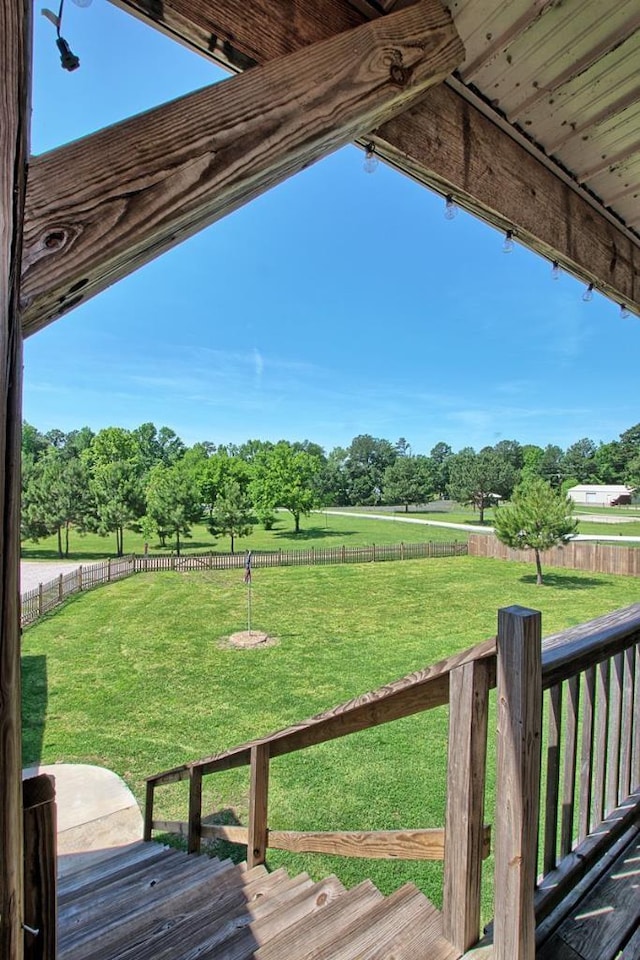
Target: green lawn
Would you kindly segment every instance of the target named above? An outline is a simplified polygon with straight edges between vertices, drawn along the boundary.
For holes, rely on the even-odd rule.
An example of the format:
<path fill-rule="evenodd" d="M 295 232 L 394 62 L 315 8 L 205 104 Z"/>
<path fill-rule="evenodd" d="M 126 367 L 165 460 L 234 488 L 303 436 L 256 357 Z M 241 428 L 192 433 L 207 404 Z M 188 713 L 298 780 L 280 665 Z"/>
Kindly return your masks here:
<path fill-rule="evenodd" d="M 411 542 L 467 540 L 466 532 L 388 521 L 362 520 L 351 517 L 342 517 L 321 513 L 313 513 L 301 521 L 302 530 L 295 535 L 293 519 L 289 513 L 279 513 L 272 531 L 267 531 L 255 524 L 251 536 L 237 539 L 235 545 L 236 553 L 248 550 L 306 549 L 312 545 L 316 547 L 354 546 Z M 115 556 L 115 538 L 89 534 L 82 535 L 71 531 L 69 560 L 81 562 Z M 230 552 L 230 539 L 221 537 L 214 539 L 204 525 L 194 525 L 191 538 L 182 543 L 182 552 Z M 51 537 L 35 543 L 28 541 L 22 541 L 22 558 L 26 560 L 58 560 L 57 538 Z M 144 538 L 139 534 L 127 529 L 124 536 L 124 553 L 142 554 L 144 550 Z M 175 551 L 175 543 L 167 541 L 166 549 L 158 542 L 148 544 L 151 553 L 168 553 Z"/>
<path fill-rule="evenodd" d="M 516 603 L 541 609 L 546 634 L 637 600 L 637 582 L 631 578 L 549 570 L 547 587 L 536 588 L 533 566 L 470 558 L 329 567 L 268 569 L 255 572 L 253 584 L 253 626 L 277 636 L 278 644 L 268 648 L 239 651 L 220 646 L 220 638 L 246 626 L 246 590 L 239 572 L 141 575 L 74 597 L 57 613 L 25 631 L 23 638 L 24 762 L 84 761 L 106 766 L 122 775 L 142 803 L 145 776 L 185 761 L 210 754 L 297 721 L 475 643 L 495 632 L 496 608 Z M 443 708 L 275 760 L 271 770 L 269 821 L 273 829 L 387 829 L 443 825 L 444 816 L 447 710 Z M 412 878 L 439 904 L 441 897 L 441 866 L 434 864 L 370 861 L 273 852 L 269 852 L 269 865 L 288 864 L 292 870 L 308 869 L 316 877 L 335 871 L 349 886 L 369 875 L 385 892 Z M 228 822 L 247 822 L 247 769 L 206 778 L 205 811 L 219 810 Z M 187 819 L 186 795 L 180 783 L 160 790 L 157 817 Z M 491 917 L 490 886 L 486 883 L 484 917 Z M 491 803 L 486 819 L 494 820 Z"/>

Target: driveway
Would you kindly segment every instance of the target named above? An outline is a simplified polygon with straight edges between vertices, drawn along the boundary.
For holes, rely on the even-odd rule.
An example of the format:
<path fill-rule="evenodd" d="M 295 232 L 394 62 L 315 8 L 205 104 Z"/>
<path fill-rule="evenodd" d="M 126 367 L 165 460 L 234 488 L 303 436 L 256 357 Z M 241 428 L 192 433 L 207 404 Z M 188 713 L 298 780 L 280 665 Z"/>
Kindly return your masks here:
<path fill-rule="evenodd" d="M 21 561 L 21 581 L 20 592 L 24 593 L 38 586 L 41 582 L 46 583 L 56 578 L 61 574 L 66 574 L 78 568 L 79 564 L 75 562 L 24 561 Z"/>

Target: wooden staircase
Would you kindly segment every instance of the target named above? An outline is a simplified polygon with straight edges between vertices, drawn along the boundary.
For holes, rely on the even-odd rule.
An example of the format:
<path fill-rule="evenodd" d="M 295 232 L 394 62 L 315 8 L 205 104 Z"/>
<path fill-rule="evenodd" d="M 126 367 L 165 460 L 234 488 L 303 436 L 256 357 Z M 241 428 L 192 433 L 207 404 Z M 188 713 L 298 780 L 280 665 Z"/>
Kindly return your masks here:
<path fill-rule="evenodd" d="M 284 868 L 269 873 L 263 865 L 252 868 L 202 856 L 188 855 L 153 842 L 141 842 L 113 853 L 88 867 L 67 871 L 58 882 L 58 960 L 242 960 L 414 960 L 455 960 L 460 954 L 442 936 L 440 914 L 415 886 L 409 883 L 386 898 L 369 880 L 347 891 L 334 875 L 316 884 L 304 873 L 292 878 Z"/>

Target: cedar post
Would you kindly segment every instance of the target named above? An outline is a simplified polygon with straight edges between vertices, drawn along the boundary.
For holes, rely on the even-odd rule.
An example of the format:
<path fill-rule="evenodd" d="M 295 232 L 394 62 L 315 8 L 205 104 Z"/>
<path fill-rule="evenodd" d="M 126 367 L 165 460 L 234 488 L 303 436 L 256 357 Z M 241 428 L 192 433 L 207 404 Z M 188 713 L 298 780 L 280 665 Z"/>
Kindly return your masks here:
<path fill-rule="evenodd" d="M 48 775 L 39 775 L 23 782 L 24 826 L 24 960 L 55 960 L 57 941 L 57 896 L 56 877 L 57 873 L 56 852 L 57 841 L 56 828 L 55 779 Z"/>
<path fill-rule="evenodd" d="M 489 681 L 489 662 L 484 660 L 469 662 L 450 671 L 450 708 L 449 721 L 443 912 L 443 934 L 462 954 L 478 941 L 480 929 L 481 881 L 483 853 L 484 813 Z"/>
<path fill-rule="evenodd" d="M 3 85 L 0 101 L 0 566 L 0 956 L 5 960 L 23 960 L 23 814 L 21 772 L 20 608 L 19 571 L 20 541 L 20 464 L 22 405 L 22 336 L 19 310 L 24 208 L 29 147 L 30 98 L 31 4 L 25 0 L 0 3 L 0 61 L 3 65 Z"/>
<path fill-rule="evenodd" d="M 495 895 L 494 960 L 535 960 L 535 932 L 534 891 L 536 878 L 537 842 L 539 818 L 542 706 L 541 617 L 539 612 L 513 605 L 498 611 L 497 660 L 498 736 L 496 790 L 495 843 Z"/>
<path fill-rule="evenodd" d="M 267 820 L 268 797 L 269 759 L 269 743 L 256 745 L 251 747 L 251 773 L 249 819 L 247 855 L 247 864 L 249 869 L 265 862 L 268 835 Z"/>

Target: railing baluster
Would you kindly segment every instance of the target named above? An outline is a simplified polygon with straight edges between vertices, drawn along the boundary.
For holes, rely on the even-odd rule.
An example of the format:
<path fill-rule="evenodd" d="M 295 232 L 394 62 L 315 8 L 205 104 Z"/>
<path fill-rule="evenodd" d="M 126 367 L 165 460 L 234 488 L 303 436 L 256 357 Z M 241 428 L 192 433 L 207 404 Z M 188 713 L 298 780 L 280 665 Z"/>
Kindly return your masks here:
<path fill-rule="evenodd" d="M 596 744 L 593 781 L 593 791 L 592 814 L 590 825 L 592 830 L 598 826 L 604 818 L 607 754 L 608 713 L 609 693 L 608 685 L 609 671 L 609 661 L 606 660 L 598 664 L 596 671 L 596 710 L 595 743 Z"/>
<path fill-rule="evenodd" d="M 541 653 L 541 614 L 518 606 L 499 610 L 497 644 L 498 732 L 495 846 L 495 902 L 501 906 L 496 914 L 494 930 L 494 960 L 535 960 L 534 890 L 537 870 L 536 853 L 539 819 L 542 704 Z"/>
<path fill-rule="evenodd" d="M 477 941 L 480 930 L 481 879 L 482 870 L 489 682 L 490 678 L 489 664 L 485 661 L 475 661 L 452 670 L 450 676 L 450 700 L 444 878 L 443 929 L 445 937 L 462 953 Z"/>
<path fill-rule="evenodd" d="M 567 700 L 565 742 L 564 749 L 564 766 L 560 850 L 560 858 L 564 857 L 572 848 L 575 800 L 579 701 L 579 675 L 569 678 L 567 685 L 568 696 Z"/>
<path fill-rule="evenodd" d="M 632 791 L 640 787 L 640 644 L 636 644 L 635 651 L 634 692 L 633 726 L 632 747 L 631 770 L 631 787 Z"/>
<path fill-rule="evenodd" d="M 588 835 L 590 828 L 593 769 L 594 717 L 595 669 L 591 667 L 584 672 L 583 689 L 582 730 L 581 755 L 579 825 L 578 838 L 581 842 Z"/>
<path fill-rule="evenodd" d="M 251 746 L 251 774 L 247 861 L 248 868 L 265 863 L 268 831 L 267 827 L 269 763 L 269 743 Z"/>
<path fill-rule="evenodd" d="M 608 814 L 617 807 L 619 798 L 618 793 L 620 766 L 621 734 L 622 691 L 623 675 L 623 654 L 619 653 L 613 659 L 610 670 L 609 725 L 607 755 L 608 753 L 605 814 Z"/>
<path fill-rule="evenodd" d="M 201 821 L 202 799 L 202 782 L 203 776 L 201 767 L 192 767 L 190 771 L 189 790 L 188 847 L 188 853 L 199 853 L 201 844 Z"/>
<path fill-rule="evenodd" d="M 149 842 L 152 838 L 154 806 L 154 795 L 155 785 L 153 781 L 147 781 L 146 785 L 145 808 L 144 820 L 143 839 Z"/>
<path fill-rule="evenodd" d="M 556 866 L 557 852 L 559 781 L 560 769 L 560 750 L 562 703 L 562 684 L 557 684 L 549 690 L 549 707 L 547 748 L 545 822 L 543 852 L 543 872 L 547 873 Z"/>
<path fill-rule="evenodd" d="M 633 686 L 635 649 L 631 647 L 624 650 L 623 677 L 622 706 L 621 735 L 622 740 L 621 748 L 619 786 L 618 787 L 620 800 L 625 800 L 631 792 L 631 765 L 633 722 Z"/>

